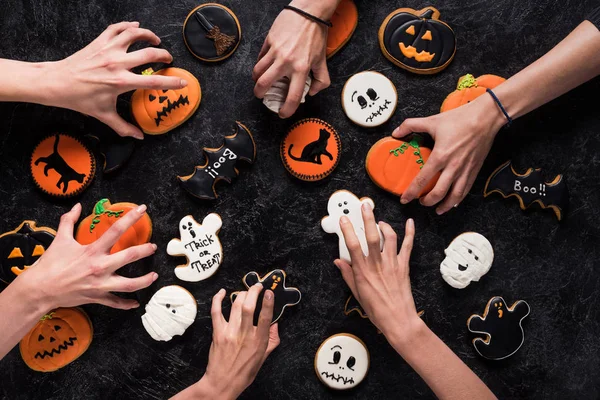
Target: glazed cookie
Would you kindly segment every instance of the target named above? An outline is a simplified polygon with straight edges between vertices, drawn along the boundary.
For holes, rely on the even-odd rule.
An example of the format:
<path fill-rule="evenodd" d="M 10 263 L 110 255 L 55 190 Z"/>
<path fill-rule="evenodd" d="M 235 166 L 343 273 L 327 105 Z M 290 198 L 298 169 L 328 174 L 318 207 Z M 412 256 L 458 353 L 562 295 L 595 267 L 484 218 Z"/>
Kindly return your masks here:
<path fill-rule="evenodd" d="M 364 71 L 351 76 L 346 82 L 342 91 L 342 106 L 345 113 L 350 120 L 358 125 L 365 127 L 373 127 L 381 125 L 389 120 L 395 111 L 398 99 L 396 89 L 393 83 L 386 77 L 380 73 L 372 71 Z"/>
<path fill-rule="evenodd" d="M 242 123 L 236 122 L 234 135 L 224 136 L 224 144 L 218 148 L 203 148 L 203 152 L 205 157 L 205 164 L 196 167 L 193 173 L 187 176 L 180 176 L 178 179 L 185 190 L 193 196 L 200 199 L 215 200 L 218 196 L 215 189 L 216 183 L 222 180 L 229 183 L 239 174 L 236 165 L 240 160 L 253 164 L 256 156 L 256 147 L 251 133 Z"/>
<path fill-rule="evenodd" d="M 174 256 L 185 256 L 187 259 L 187 263 L 176 267 L 174 273 L 179 279 L 190 282 L 197 282 L 208 278 L 214 274 L 218 269 L 222 262 L 223 253 L 222 246 L 218 237 L 219 231 L 222 225 L 222 221 L 219 215 L 215 213 L 211 213 L 206 216 L 200 225 L 191 215 L 186 216 L 180 221 L 179 228 L 181 240 L 177 239 L 173 239 L 168 243 L 167 250 L 168 254 Z"/>
<path fill-rule="evenodd" d="M 44 253 L 52 243 L 57 231 L 47 227 L 37 227 L 35 221 L 24 221 L 15 230 L 0 235 L 0 281 L 8 284 L 12 281 L 25 270 L 35 263 Z"/>
<path fill-rule="evenodd" d="M 131 98 L 131 108 L 133 117 L 143 132 L 150 135 L 158 135 L 166 133 L 187 121 L 196 111 L 200 104 L 202 96 L 200 84 L 194 75 L 183 69 L 171 67 L 154 72 L 151 68 L 141 72 L 145 75 L 156 75 L 177 77 L 187 81 L 187 86 L 180 89 L 157 90 L 153 89 L 139 89 L 134 92 Z"/>
<path fill-rule="evenodd" d="M 94 156 L 91 152 L 81 141 L 74 137 L 66 134 L 55 134 L 44 139 L 37 145 L 32 154 L 30 165 L 31 172 L 35 185 L 44 192 L 53 196 L 65 198 L 78 195 L 90 185 L 94 177 L 96 165 Z"/>
<path fill-rule="evenodd" d="M 492 265 L 494 257 L 493 249 L 489 241 L 481 234 L 474 232 L 466 232 L 456 237 L 445 250 L 445 257 L 440 266 L 440 271 L 444 280 L 451 286 L 455 288 L 460 289 L 467 287 L 471 281 L 477 281 L 488 272 Z"/>
<path fill-rule="evenodd" d="M 364 380 L 369 368 L 370 358 L 369 353 L 364 342 L 354 335 L 346 333 L 341 333 L 332 336 L 325 340 L 320 346 L 316 353 L 314 364 L 316 373 L 320 380 L 327 386 L 333 389 L 341 390 L 350 389 L 358 385 Z"/>
<path fill-rule="evenodd" d="M 373 200 L 367 197 L 361 198 L 346 190 L 338 190 L 332 194 L 328 202 L 327 208 L 329 215 L 325 217 L 321 220 L 321 225 L 323 230 L 328 233 L 334 233 L 338 235 L 339 239 L 339 258 L 351 264 L 351 258 L 342 232 L 340 226 L 340 218 L 345 215 L 352 224 L 364 254 L 367 256 L 369 252 L 365 234 L 364 223 L 361 210 L 362 204 L 369 204 L 373 210 L 375 206 Z M 383 248 L 383 237 L 377 225 L 379 233 L 381 250 Z"/>
<path fill-rule="evenodd" d="M 559 174 L 550 182 L 545 182 L 540 169 L 529 168 L 524 174 L 520 174 L 515 171 L 510 161 L 507 161 L 495 170 L 487 180 L 484 190 L 484 197 L 488 197 L 491 193 L 498 193 L 505 198 L 516 197 L 519 201 L 521 209 L 525 210 L 534 203 L 538 204 L 544 209 L 549 208 L 553 210 L 558 220 L 561 221 L 568 207 L 569 201 L 569 192 L 563 175 Z"/>
<path fill-rule="evenodd" d="M 326 51 L 327 60 L 335 54 L 348 42 L 354 33 L 358 23 L 358 10 L 353 0 L 342 0 L 335 11 L 330 20 L 333 26 L 329 28 L 328 33 Z"/>
<path fill-rule="evenodd" d="M 440 12 L 431 6 L 418 11 L 410 8 L 399 8 L 386 17 L 379 30 L 379 43 L 384 56 L 396 65 L 411 72 L 419 74 L 434 74 L 446 68 L 454 57 L 456 49 L 456 39 L 454 31 L 444 22 L 439 20 Z"/>
<path fill-rule="evenodd" d="M 352 295 L 350 295 L 345 303 L 344 312 L 345 315 L 348 316 L 353 313 L 354 313 L 358 314 L 361 318 L 365 319 L 369 319 L 366 313 L 356 298 Z"/>
<path fill-rule="evenodd" d="M 449 111 L 472 101 L 486 92 L 486 89 L 492 89 L 504 82 L 506 79 L 495 75 L 483 75 L 477 78 L 470 74 L 467 74 L 459 78 L 456 90 L 446 97 L 441 107 L 440 112 Z"/>
<path fill-rule="evenodd" d="M 481 334 L 485 335 L 485 339 L 478 337 L 473 340 L 473 344 L 477 352 L 483 357 L 492 360 L 500 360 L 508 357 L 517 352 L 524 342 L 524 333 L 521 324 L 524 318 L 528 316 L 530 312 L 530 308 L 527 302 L 520 300 L 516 302 L 509 308 L 502 297 L 497 296 L 490 299 L 486 306 L 483 317 L 475 314 L 467 320 L 467 325 L 470 332 Z"/>
<path fill-rule="evenodd" d="M 329 124 L 321 120 L 312 118 L 297 121 L 289 130 L 280 147 L 280 154 L 284 165 L 290 174 L 299 179 L 306 181 L 317 181 L 323 179 L 331 174 L 338 164 L 341 153 L 341 140 L 336 130 Z"/>
<path fill-rule="evenodd" d="M 215 62 L 223 60 L 231 56 L 237 48 L 241 39 L 241 28 L 238 20 L 234 13 L 228 8 L 220 4 L 214 3 L 207 3 L 199 6 L 192 10 L 188 15 L 184 23 L 183 31 L 184 41 L 188 49 L 194 56 L 203 61 L 210 62 Z"/>
<path fill-rule="evenodd" d="M 120 169 L 129 159 L 133 153 L 135 147 L 133 138 L 126 138 L 118 136 L 115 132 L 111 134 L 91 134 L 84 137 L 86 141 L 95 152 L 100 154 L 103 160 L 103 172 L 107 174 L 112 173 Z"/>
<path fill-rule="evenodd" d="M 154 294 L 145 308 L 146 313 L 141 317 L 143 326 L 151 337 L 157 341 L 170 341 L 175 335 L 182 335 L 189 326 L 194 322 L 197 312 L 197 307 L 196 300 L 190 292 L 180 286 L 174 285 L 161 288 Z"/>
<path fill-rule="evenodd" d="M 263 98 L 263 104 L 270 110 L 275 113 L 278 113 L 285 102 L 288 94 L 290 81 L 288 77 L 283 77 L 274 83 L 272 87 L 266 92 Z M 304 103 L 307 94 L 312 84 L 312 78 L 308 74 L 301 99 L 301 103 Z"/>

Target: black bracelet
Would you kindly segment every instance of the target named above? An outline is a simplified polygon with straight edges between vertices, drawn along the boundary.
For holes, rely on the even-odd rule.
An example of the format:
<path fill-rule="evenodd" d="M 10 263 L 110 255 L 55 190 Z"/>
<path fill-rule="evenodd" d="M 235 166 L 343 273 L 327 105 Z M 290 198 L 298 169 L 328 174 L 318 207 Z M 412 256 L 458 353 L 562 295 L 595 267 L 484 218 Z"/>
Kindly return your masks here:
<path fill-rule="evenodd" d="M 286 9 L 291 10 L 315 22 L 317 22 L 325 25 L 329 27 L 329 28 L 333 27 L 333 25 L 330 21 L 326 21 L 315 16 L 295 7 L 290 5 L 287 5 L 283 8 Z"/>
<path fill-rule="evenodd" d="M 491 95 L 493 99 L 497 104 L 506 118 L 508 123 L 504 126 L 509 128 L 513 121 L 505 109 L 500 101 L 495 94 L 491 89 L 487 88 L 486 91 Z"/>

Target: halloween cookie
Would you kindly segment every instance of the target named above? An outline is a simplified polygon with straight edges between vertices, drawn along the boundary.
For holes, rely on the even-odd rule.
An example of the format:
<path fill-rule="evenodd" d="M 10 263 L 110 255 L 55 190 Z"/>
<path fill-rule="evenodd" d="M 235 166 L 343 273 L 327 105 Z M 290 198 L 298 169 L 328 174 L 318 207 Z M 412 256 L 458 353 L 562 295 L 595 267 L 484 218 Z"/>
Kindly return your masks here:
<path fill-rule="evenodd" d="M 344 314 L 347 316 L 353 313 L 354 313 L 358 314 L 361 318 L 365 319 L 369 319 L 366 313 L 356 298 L 352 295 L 350 295 L 347 300 L 345 304 L 344 310 Z"/>
<path fill-rule="evenodd" d="M 396 89 L 393 83 L 386 77 L 380 73 L 372 71 L 364 71 L 351 76 L 346 82 L 342 91 L 342 107 L 348 118 L 358 125 L 365 127 L 373 127 L 381 125 L 389 120 L 395 111 L 398 99 Z"/>
<path fill-rule="evenodd" d="M 527 302 L 520 300 L 509 307 L 501 296 L 497 296 L 490 299 L 486 306 L 483 316 L 475 314 L 468 319 L 467 324 L 469 331 L 475 333 L 485 335 L 485 339 L 478 337 L 473 340 L 473 344 L 477 352 L 483 357 L 492 360 L 500 360 L 508 357 L 517 352 L 524 342 L 524 334 L 521 323 L 530 314 L 530 308 Z"/>
<path fill-rule="evenodd" d="M 486 92 L 486 89 L 492 89 L 504 82 L 506 79 L 495 75 L 483 75 L 477 78 L 470 74 L 467 74 L 459 78 L 456 90 L 447 96 L 441 107 L 440 112 L 448 111 L 468 103 L 472 101 Z"/>
<path fill-rule="evenodd" d="M 484 197 L 488 197 L 491 193 L 498 193 L 505 198 L 516 197 L 519 201 L 521 209 L 525 210 L 535 203 L 539 204 L 544 209 L 549 208 L 553 210 L 558 220 L 561 221 L 568 207 L 569 201 L 569 192 L 563 175 L 559 174 L 550 182 L 546 182 L 543 177 L 540 169 L 529 168 L 524 174 L 520 174 L 515 171 L 510 161 L 507 161 L 495 170 L 487 180 L 484 190 Z"/>
<path fill-rule="evenodd" d="M 272 87 L 266 92 L 263 98 L 263 104 L 270 110 L 275 113 L 278 113 L 285 102 L 288 94 L 290 82 L 289 78 L 283 77 L 274 83 Z M 301 103 L 304 103 L 307 94 L 312 84 L 312 78 L 308 74 L 301 99 Z"/>
<path fill-rule="evenodd" d="M 188 15 L 184 23 L 183 30 L 183 35 L 185 43 L 188 49 L 194 56 L 203 61 L 210 62 L 215 62 L 223 60 L 227 58 L 233 54 L 239 45 L 241 38 L 241 28 L 238 20 L 234 13 L 228 8 L 220 4 L 212 3 L 207 3 L 199 6 L 192 10 Z"/>
<path fill-rule="evenodd" d="M 251 133 L 243 124 L 236 122 L 234 135 L 224 136 L 224 144 L 218 148 L 203 148 L 203 153 L 205 157 L 204 165 L 196 166 L 194 172 L 187 176 L 180 176 L 178 179 L 185 190 L 193 196 L 202 199 L 215 200 L 218 196 L 215 189 L 216 183 L 222 180 L 229 183 L 237 176 L 239 172 L 236 167 L 237 163 L 242 160 L 251 164 L 254 162 L 256 155 L 256 147 Z"/>
<path fill-rule="evenodd" d="M 379 43 L 384 56 L 396 65 L 411 72 L 419 74 L 433 74 L 439 72 L 447 67 L 454 57 L 456 49 L 456 40 L 454 32 L 445 22 L 439 20 L 440 12 L 431 6 L 418 11 L 410 8 L 399 8 L 386 17 L 379 30 Z"/>
<path fill-rule="evenodd" d="M 329 28 L 328 33 L 326 51 L 326 55 L 328 59 L 338 52 L 350 39 L 353 35 L 358 23 L 358 10 L 353 0 L 342 0 L 336 9 L 330 20 L 333 26 Z"/>
<path fill-rule="evenodd" d="M 112 225 L 129 212 L 137 208 L 138 205 L 126 202 L 111 204 L 108 199 L 102 199 L 95 204 L 93 213 L 82 220 L 77 229 L 75 236 L 76 241 L 83 245 L 91 244 L 104 234 Z M 112 248 L 110 252 L 112 254 L 133 246 L 144 244 L 150 241 L 152 234 L 152 223 L 150 218 L 146 212 L 140 219 L 123 234 Z"/>
<path fill-rule="evenodd" d="M 222 220 L 218 214 L 212 213 L 206 216 L 200 225 L 191 215 L 186 216 L 180 221 L 179 228 L 181 239 L 173 239 L 168 243 L 167 250 L 168 254 L 174 256 L 185 256 L 187 259 L 187 263 L 176 267 L 174 273 L 179 279 L 190 282 L 197 282 L 208 278 L 216 272 L 222 262 L 223 254 L 222 246 L 217 235 L 222 225 Z"/>
<path fill-rule="evenodd" d="M 431 153 L 430 149 L 421 145 L 421 140 L 416 135 L 408 142 L 391 137 L 387 137 L 380 140 L 372 146 L 367 155 L 365 165 L 367 173 L 373 182 L 382 189 L 399 196 L 403 194 L 420 171 L 429 157 Z M 439 177 L 439 172 L 428 184 L 420 195 L 421 197 L 433 189 Z"/>
<path fill-rule="evenodd" d="M 57 231 L 47 227 L 37 227 L 35 221 L 24 221 L 14 230 L 0 235 L 0 281 L 8 284 L 12 281 L 25 270 L 35 263 L 39 258 L 46 251 L 53 241 Z"/>
<path fill-rule="evenodd" d="M 444 280 L 451 286 L 455 288 L 460 289 L 467 287 L 471 281 L 477 281 L 488 272 L 492 265 L 494 257 L 493 249 L 489 241 L 481 234 L 474 232 L 466 232 L 456 237 L 444 251 L 446 256 L 440 265 L 440 271 Z"/>
<path fill-rule="evenodd" d="M 370 358 L 369 353 L 364 342 L 354 335 L 346 333 L 341 333 L 332 336 L 327 339 L 321 344 L 316 353 L 314 364 L 316 373 L 320 380 L 327 386 L 333 389 L 341 390 L 350 389 L 358 385 L 364 380 L 369 368 Z"/>
<path fill-rule="evenodd" d="M 129 159 L 133 153 L 135 147 L 133 138 L 126 138 L 118 136 L 116 133 L 108 134 L 91 134 L 84 137 L 86 141 L 95 152 L 100 154 L 103 160 L 103 172 L 108 174 L 116 171 L 122 167 Z"/>
<path fill-rule="evenodd" d="M 42 317 L 38 323 L 26 334 L 20 342 L 19 347 L 22 358 L 29 368 L 41 372 L 50 372 L 58 370 L 79 358 L 90 346 L 93 335 L 93 329 L 91 321 L 85 312 L 78 308 L 58 308 Z"/>
<path fill-rule="evenodd" d="M 174 285 L 161 288 L 154 294 L 145 308 L 146 313 L 141 317 L 143 326 L 151 337 L 157 341 L 170 341 L 175 335 L 182 335 L 185 331 L 195 320 L 197 312 L 197 307 L 196 300 L 190 292 L 180 286 Z"/>
<path fill-rule="evenodd" d="M 80 141 L 74 137 L 66 134 L 55 134 L 44 139 L 37 145 L 32 154 L 30 165 L 31 173 L 36 186 L 49 195 L 66 198 L 78 195 L 90 185 L 94 177 L 96 165 L 94 156 L 88 148 Z"/>
<path fill-rule="evenodd" d="M 280 154 L 284 165 L 290 174 L 299 179 L 306 181 L 317 181 L 323 179 L 331 174 L 338 164 L 341 153 L 341 140 L 336 130 L 329 124 L 321 120 L 312 118 L 297 121 L 289 130 L 280 147 Z"/>
<path fill-rule="evenodd" d="M 262 307 L 263 298 L 266 290 L 271 290 L 274 294 L 274 306 L 272 324 L 278 321 L 281 317 L 286 307 L 297 305 L 301 299 L 301 292 L 296 288 L 286 286 L 286 281 L 287 275 L 283 270 L 277 269 L 262 277 L 255 272 L 250 272 L 243 277 L 243 282 L 247 289 L 258 283 L 262 283 L 263 289 L 260 293 L 256 306 L 254 317 L 254 324 L 257 324 Z M 233 292 L 230 297 L 232 303 L 234 302 L 239 292 Z"/>
<path fill-rule="evenodd" d="M 361 208 L 363 204 L 369 204 L 373 210 L 375 206 L 373 200 L 367 197 L 361 198 L 346 190 L 338 190 L 332 194 L 328 202 L 327 210 L 329 215 L 325 217 L 321 220 L 321 225 L 323 230 L 328 233 L 334 233 L 338 235 L 339 239 L 339 258 L 351 264 L 351 258 L 342 232 L 340 226 L 340 218 L 345 215 L 352 224 L 365 256 L 369 254 Z M 377 225 L 380 237 L 381 247 L 383 249 L 383 237 Z"/>
<path fill-rule="evenodd" d="M 149 74 L 178 77 L 188 82 L 187 86 L 180 89 L 157 90 L 153 89 L 139 89 L 134 92 L 131 98 L 132 115 L 143 132 L 150 135 L 156 135 L 163 134 L 182 124 L 192 116 L 200 105 L 202 94 L 200 85 L 196 77 L 189 72 L 179 68 L 170 67 L 155 72 L 150 68 L 141 73 L 149 76 Z"/>

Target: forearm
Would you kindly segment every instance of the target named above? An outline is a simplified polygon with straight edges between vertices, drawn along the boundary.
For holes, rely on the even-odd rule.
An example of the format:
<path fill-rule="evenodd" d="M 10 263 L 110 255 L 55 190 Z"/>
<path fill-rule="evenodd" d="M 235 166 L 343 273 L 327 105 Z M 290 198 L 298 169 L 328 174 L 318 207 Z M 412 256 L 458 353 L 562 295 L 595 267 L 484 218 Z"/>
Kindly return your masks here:
<path fill-rule="evenodd" d="M 341 0 L 323 0 L 319 1 L 311 0 L 294 0 L 289 4 L 301 9 L 313 15 L 326 20 L 329 20 L 335 11 L 337 7 Z"/>
<path fill-rule="evenodd" d="M 24 62 L 4 59 L 0 59 L 0 101 L 29 102 L 48 105 L 48 90 L 46 90 L 50 85 L 46 78 L 47 72 L 52 66 L 52 62 L 34 63 Z"/>
<path fill-rule="evenodd" d="M 202 379 L 179 393 L 172 397 L 172 400 L 196 400 L 203 399 L 234 400 L 241 394 L 239 390 L 234 389 L 233 385 L 229 385 L 229 382 L 224 385 L 216 385 L 209 381 L 208 377 L 205 375 Z"/>

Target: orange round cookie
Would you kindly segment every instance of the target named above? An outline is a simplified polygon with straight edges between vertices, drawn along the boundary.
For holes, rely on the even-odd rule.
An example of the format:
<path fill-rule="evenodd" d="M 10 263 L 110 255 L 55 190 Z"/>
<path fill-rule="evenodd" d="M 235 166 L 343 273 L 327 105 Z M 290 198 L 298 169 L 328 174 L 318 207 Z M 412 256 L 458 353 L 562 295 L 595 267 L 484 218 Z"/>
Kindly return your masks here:
<path fill-rule="evenodd" d="M 467 74 L 459 78 L 456 90 L 447 96 L 441 107 L 440 112 L 444 112 L 461 106 L 468 103 L 485 93 L 487 88 L 492 89 L 504 82 L 505 78 L 489 74 L 481 76 L 477 78 L 470 74 Z"/>
<path fill-rule="evenodd" d="M 76 138 L 67 134 L 57 134 L 42 139 L 33 152 L 30 164 L 31 173 L 36 186 L 46 193 L 54 196 L 68 198 L 79 194 L 91 184 L 95 174 L 96 162 L 92 153 L 83 143 Z"/>
<path fill-rule="evenodd" d="M 285 168 L 296 178 L 306 181 L 318 181 L 328 176 L 337 166 L 341 153 L 341 143 L 339 135 L 331 125 L 321 120 L 312 118 L 297 121 L 291 128 L 281 144 L 280 153 Z"/>
<path fill-rule="evenodd" d="M 358 23 L 358 10 L 353 0 L 341 0 L 331 19 L 332 26 L 328 31 L 326 53 L 326 57 L 329 58 L 339 51 L 349 40 L 353 35 Z"/>

